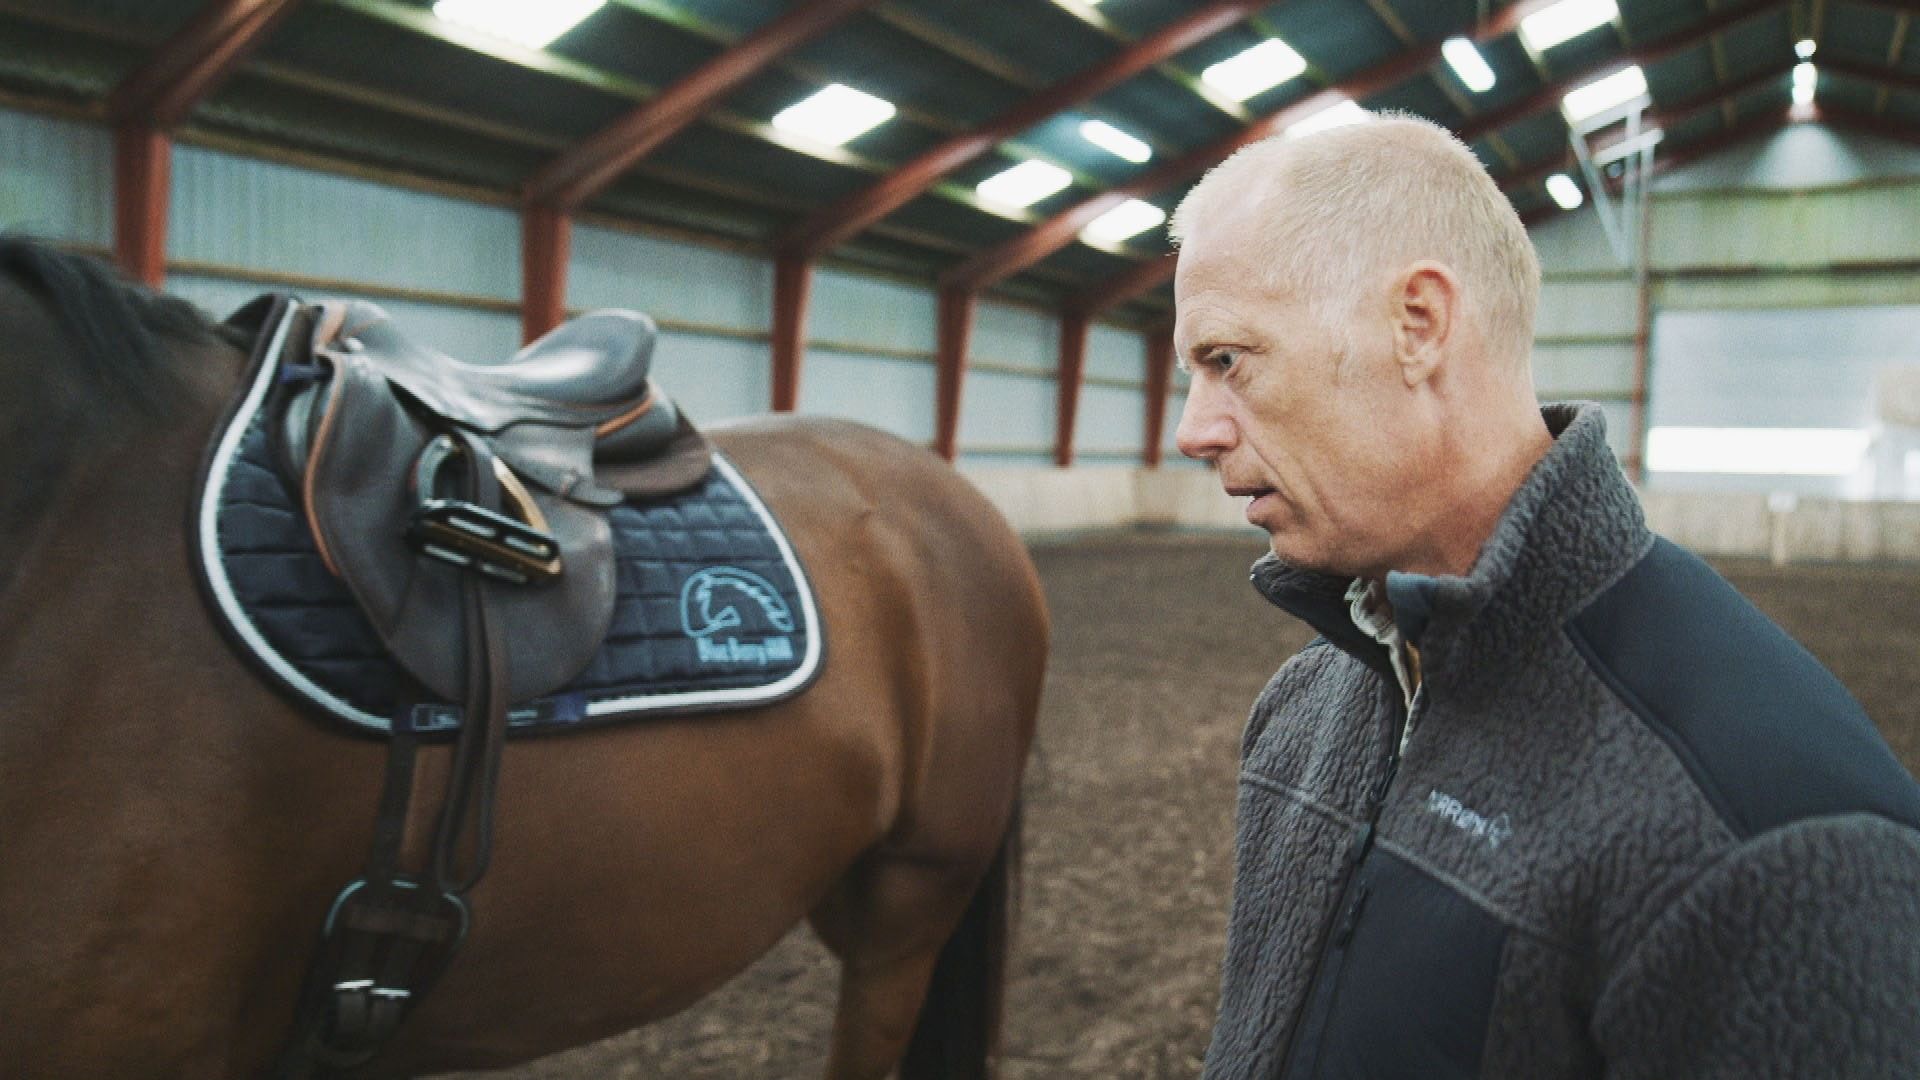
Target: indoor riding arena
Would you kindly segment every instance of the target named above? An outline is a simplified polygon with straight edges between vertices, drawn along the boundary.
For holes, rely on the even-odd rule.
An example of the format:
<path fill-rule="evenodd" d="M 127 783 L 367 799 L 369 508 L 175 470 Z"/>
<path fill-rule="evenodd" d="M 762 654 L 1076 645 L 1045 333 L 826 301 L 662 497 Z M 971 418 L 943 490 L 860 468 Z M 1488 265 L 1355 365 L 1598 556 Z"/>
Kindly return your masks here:
<path fill-rule="evenodd" d="M 1906 0 L 0 0 L 0 927 L 0 1077 L 843 1080 L 1407 1076 L 1920 1075 L 1920 1037 L 1880 1058 L 1873 1039 L 1920 1024 L 1920 705 L 1920 4 Z M 1395 281 L 1336 335 L 1320 301 L 1284 301 L 1297 261 L 1360 262 L 1394 244 L 1339 240 L 1340 200 L 1254 171 L 1386 162 L 1421 138 L 1443 147 L 1499 211 L 1358 281 Z M 1485 318 L 1475 254 L 1503 227 L 1539 260 L 1532 336 Z M 1529 831 L 1551 814 L 1590 829 L 1543 871 Z M 1395 205 L 1361 226 L 1369 237 L 1463 218 Z M 1723 867 L 1741 895 L 1793 894 L 1750 918 L 1709 903 Z M 1712 944 L 1665 961 L 1615 943 L 1685 941 L 1679 918 Z M 1464 780 L 1435 780 L 1449 740 L 1479 740 Z M 1364 769 L 1340 741 L 1377 715 L 1387 719 Z M 1577 766 L 1528 757 L 1560 728 Z M 1454 861 L 1420 846 L 1429 834 L 1476 846 Z M 1747 1044 L 1716 1026 L 1728 1016 L 1769 1026 Z M 1415 904 L 1420 918 L 1388 945 L 1382 921 Z M 1857 1017 L 1822 1029 L 1805 1000 Z M 1780 859 L 1831 842 L 1805 874 Z"/>

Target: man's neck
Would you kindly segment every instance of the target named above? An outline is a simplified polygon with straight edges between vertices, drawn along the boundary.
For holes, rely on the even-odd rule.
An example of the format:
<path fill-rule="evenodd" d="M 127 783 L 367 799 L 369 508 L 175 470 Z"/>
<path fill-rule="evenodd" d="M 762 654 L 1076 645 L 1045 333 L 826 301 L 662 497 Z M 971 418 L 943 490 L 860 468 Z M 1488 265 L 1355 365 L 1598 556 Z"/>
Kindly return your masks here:
<path fill-rule="evenodd" d="M 1499 442 L 1508 451 L 1498 454 L 1463 452 L 1452 455 L 1456 466 L 1445 471 L 1446 482 L 1434 493 L 1437 497 L 1427 541 L 1419 552 L 1411 552 L 1392 569 L 1432 576 L 1467 576 L 1515 494 L 1535 466 L 1551 447 L 1554 439 L 1536 410 L 1529 425 L 1523 425 L 1510 437 Z"/>

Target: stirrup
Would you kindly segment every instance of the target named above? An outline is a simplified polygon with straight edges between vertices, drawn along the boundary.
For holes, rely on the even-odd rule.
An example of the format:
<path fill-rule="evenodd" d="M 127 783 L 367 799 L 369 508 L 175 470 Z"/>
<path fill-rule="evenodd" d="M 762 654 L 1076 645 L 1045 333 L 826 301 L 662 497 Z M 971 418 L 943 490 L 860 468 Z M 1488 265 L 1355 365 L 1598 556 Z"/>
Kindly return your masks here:
<path fill-rule="evenodd" d="M 518 519 L 460 499 L 439 497 L 439 476 L 450 459 L 467 457 L 467 451 L 449 435 L 439 435 L 428 443 L 416 461 L 413 484 L 416 502 L 407 535 L 410 542 L 424 554 L 459 567 L 516 584 L 540 583 L 558 578 L 562 569 L 559 546 L 530 492 L 505 463 L 495 456 L 491 463 L 506 502 L 521 515 Z"/>

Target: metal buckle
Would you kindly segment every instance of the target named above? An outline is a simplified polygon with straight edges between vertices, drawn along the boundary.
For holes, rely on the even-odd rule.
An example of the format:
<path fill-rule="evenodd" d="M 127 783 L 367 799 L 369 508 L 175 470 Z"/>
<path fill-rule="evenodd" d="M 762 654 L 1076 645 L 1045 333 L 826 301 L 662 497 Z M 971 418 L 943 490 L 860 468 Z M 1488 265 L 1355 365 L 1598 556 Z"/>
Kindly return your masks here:
<path fill-rule="evenodd" d="M 560 575 L 562 568 L 559 546 L 532 495 L 504 461 L 493 457 L 493 469 L 507 502 L 520 515 L 519 519 L 458 499 L 437 496 L 440 473 L 451 460 L 468 456 L 459 443 L 443 434 L 428 442 L 416 462 L 413 481 L 416 503 L 406 536 L 421 553 L 462 568 L 514 584 L 547 583 Z"/>

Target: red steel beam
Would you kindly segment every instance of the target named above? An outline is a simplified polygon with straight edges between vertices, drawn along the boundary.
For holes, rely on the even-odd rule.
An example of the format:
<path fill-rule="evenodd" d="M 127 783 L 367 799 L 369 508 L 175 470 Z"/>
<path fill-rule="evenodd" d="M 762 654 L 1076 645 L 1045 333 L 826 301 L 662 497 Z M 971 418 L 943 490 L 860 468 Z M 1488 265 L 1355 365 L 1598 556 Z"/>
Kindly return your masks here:
<path fill-rule="evenodd" d="M 1168 325 L 1147 334 L 1147 360 L 1144 399 L 1145 417 L 1142 461 L 1146 467 L 1155 468 L 1162 463 L 1165 419 L 1171 384 L 1171 370 L 1174 362 L 1173 331 Z"/>
<path fill-rule="evenodd" d="M 806 43 L 878 0 L 807 0 L 751 34 L 670 87 L 571 148 L 541 169 L 523 187 L 524 202 L 571 211 L 595 196 L 639 160 L 705 114 L 726 95 Z"/>
<path fill-rule="evenodd" d="M 1245 19 L 1249 14 L 1267 6 L 1272 0 L 1217 0 L 1164 27 L 1093 66 L 1052 85 L 977 128 L 951 137 L 907 162 L 864 189 L 838 201 L 810 217 L 785 238 L 780 247 L 812 257 L 831 249 L 923 193 L 945 176 L 992 151 L 995 146 L 1055 114 L 1097 96 L 1171 56 L 1200 43 Z"/>
<path fill-rule="evenodd" d="M 878 0 L 806 0 L 751 34 L 670 87 L 561 154 L 529 178 L 522 187 L 523 223 L 523 336 L 529 341 L 552 329 L 564 318 L 568 217 L 643 158 L 705 114 L 724 97 L 796 49 Z"/>
<path fill-rule="evenodd" d="M 1838 59 L 1821 58 L 1812 61 L 1818 71 L 1845 76 L 1891 88 L 1920 93 L 1920 74 L 1905 71 L 1862 64 Z"/>
<path fill-rule="evenodd" d="M 211 0 L 194 18 L 117 86 L 108 97 L 108 114 L 120 122 L 136 121 L 163 131 L 178 125 L 190 111 L 238 67 L 293 10 L 299 0 Z"/>
<path fill-rule="evenodd" d="M 774 306 L 771 345 L 772 356 L 771 407 L 776 412 L 796 411 L 805 341 L 805 319 L 808 307 L 813 267 L 809 262 L 797 256 L 782 254 L 775 258 Z"/>
<path fill-rule="evenodd" d="M 570 252 L 571 226 L 567 215 L 553 208 L 529 206 L 522 209 L 522 334 L 524 342 L 532 342 L 565 321 L 565 272 Z"/>
<path fill-rule="evenodd" d="M 292 11 L 298 0 L 213 0 L 114 88 L 106 103 L 113 124 L 115 192 L 115 256 L 126 273 L 156 288 L 164 281 L 167 223 L 170 201 L 171 131 L 258 47 Z"/>
<path fill-rule="evenodd" d="M 960 407 L 973 314 L 978 294 L 960 289 L 942 288 L 938 296 L 937 321 L 936 423 L 935 450 L 950 463 L 957 458 Z"/>
<path fill-rule="evenodd" d="M 1286 127 L 1342 100 L 1359 100 L 1379 93 L 1428 68 L 1440 56 L 1437 44 L 1412 49 L 1335 86 L 1315 92 L 1234 133 L 1147 172 L 1133 182 L 1086 199 L 1003 244 L 968 259 L 944 276 L 945 284 L 981 289 L 1025 268 L 1069 244 L 1087 224 L 1128 199 L 1144 197 L 1198 175 L 1242 147 L 1283 131 Z M 1731 27 L 1783 8 L 1786 0 L 1751 0 L 1746 4 L 1719 12 L 1692 29 L 1610 59 L 1585 66 L 1511 106 L 1477 117 L 1458 131 L 1466 142 L 1558 104 L 1565 92 L 1589 78 L 1628 63 L 1652 63 L 1694 46 Z M 1509 7 L 1474 32 L 1475 39 L 1487 40 L 1511 31 L 1535 5 L 1523 2 Z"/>
<path fill-rule="evenodd" d="M 1073 463 L 1073 449 L 1078 407 L 1083 384 L 1091 317 L 1086 312 L 1070 310 L 1062 315 L 1057 386 L 1057 417 L 1054 461 L 1058 467 L 1067 467 Z"/>

